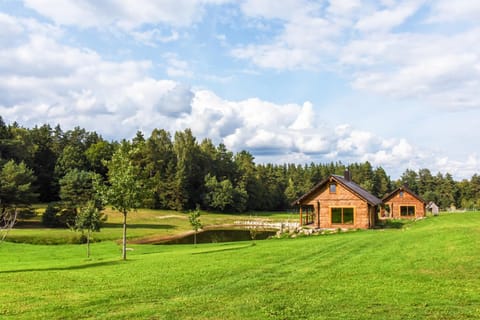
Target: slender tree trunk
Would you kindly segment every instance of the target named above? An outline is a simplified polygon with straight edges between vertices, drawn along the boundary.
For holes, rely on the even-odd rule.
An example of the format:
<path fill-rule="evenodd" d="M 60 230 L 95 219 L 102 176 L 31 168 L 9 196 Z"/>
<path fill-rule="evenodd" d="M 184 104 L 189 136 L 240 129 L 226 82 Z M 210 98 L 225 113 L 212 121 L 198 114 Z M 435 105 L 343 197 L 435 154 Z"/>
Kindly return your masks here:
<path fill-rule="evenodd" d="M 87 258 L 91 257 L 90 256 L 90 230 L 88 230 L 87 233 Z"/>
<path fill-rule="evenodd" d="M 127 213 L 125 210 L 123 213 L 124 218 L 123 223 L 123 233 L 122 258 L 124 260 L 126 260 L 126 243 L 127 229 L 127 225 L 126 221 L 127 217 Z"/>
<path fill-rule="evenodd" d="M 194 246 L 196 246 L 196 238 L 197 232 L 195 229 L 194 234 Z"/>

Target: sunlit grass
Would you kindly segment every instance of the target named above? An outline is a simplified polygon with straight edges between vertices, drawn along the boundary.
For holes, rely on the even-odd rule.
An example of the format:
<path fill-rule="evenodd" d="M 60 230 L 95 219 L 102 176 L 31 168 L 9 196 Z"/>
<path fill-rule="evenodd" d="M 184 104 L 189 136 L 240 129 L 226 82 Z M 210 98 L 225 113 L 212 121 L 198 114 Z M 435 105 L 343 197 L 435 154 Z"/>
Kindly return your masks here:
<path fill-rule="evenodd" d="M 411 223 L 401 229 L 371 230 L 301 238 L 258 241 L 254 247 L 248 242 L 222 244 L 157 246 L 153 245 L 132 245 L 126 262 L 120 261 L 120 247 L 114 242 L 106 241 L 92 245 L 92 258 L 85 259 L 84 245 L 64 245 L 52 246 L 5 243 L 0 244 L 0 279 L 2 286 L 0 293 L 0 319 L 11 319 L 220 319 L 480 319 L 480 213 L 446 214 Z"/>

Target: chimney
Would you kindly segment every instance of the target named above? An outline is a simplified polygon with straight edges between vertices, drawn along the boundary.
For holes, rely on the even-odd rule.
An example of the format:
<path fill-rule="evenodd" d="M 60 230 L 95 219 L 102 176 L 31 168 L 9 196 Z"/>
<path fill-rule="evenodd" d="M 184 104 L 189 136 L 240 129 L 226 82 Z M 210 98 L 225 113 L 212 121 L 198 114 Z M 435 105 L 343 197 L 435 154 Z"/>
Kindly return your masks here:
<path fill-rule="evenodd" d="M 350 169 L 346 169 L 344 172 L 344 179 L 348 181 L 351 181 L 351 174 L 349 170 Z"/>

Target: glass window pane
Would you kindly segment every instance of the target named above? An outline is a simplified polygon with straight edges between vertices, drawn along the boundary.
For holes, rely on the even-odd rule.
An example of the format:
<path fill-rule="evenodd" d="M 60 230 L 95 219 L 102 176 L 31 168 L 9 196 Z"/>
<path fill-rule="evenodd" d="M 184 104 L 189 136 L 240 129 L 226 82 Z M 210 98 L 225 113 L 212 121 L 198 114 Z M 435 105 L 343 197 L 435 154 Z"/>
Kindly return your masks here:
<path fill-rule="evenodd" d="M 401 216 L 414 216 L 415 214 L 415 206 L 401 206 L 400 208 L 401 212 Z"/>
<path fill-rule="evenodd" d="M 329 185 L 329 189 L 330 193 L 336 193 L 336 184 L 333 183 Z"/>
<path fill-rule="evenodd" d="M 409 206 L 408 209 L 408 214 L 411 215 L 415 215 L 415 207 L 413 206 Z"/>
<path fill-rule="evenodd" d="M 340 208 L 331 208 L 331 222 L 335 224 L 336 223 L 342 223 L 342 209 Z"/>
<path fill-rule="evenodd" d="M 353 224 L 354 222 L 354 209 L 352 208 L 343 208 L 343 223 L 346 224 Z"/>

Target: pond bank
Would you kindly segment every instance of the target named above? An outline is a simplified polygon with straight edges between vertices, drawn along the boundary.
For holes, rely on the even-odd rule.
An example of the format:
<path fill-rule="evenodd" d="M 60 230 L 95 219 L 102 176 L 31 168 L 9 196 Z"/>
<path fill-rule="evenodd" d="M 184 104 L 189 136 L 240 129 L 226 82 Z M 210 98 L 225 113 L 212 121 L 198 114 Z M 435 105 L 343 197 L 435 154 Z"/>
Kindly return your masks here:
<path fill-rule="evenodd" d="M 263 240 L 276 235 L 276 230 L 271 228 L 258 228 L 253 231 L 243 226 L 228 224 L 220 225 L 206 227 L 197 233 L 197 243 L 204 243 L 227 242 L 255 240 Z M 173 236 L 153 236 L 145 238 L 132 240 L 128 243 L 137 244 L 193 244 L 194 231 L 190 230 Z"/>

